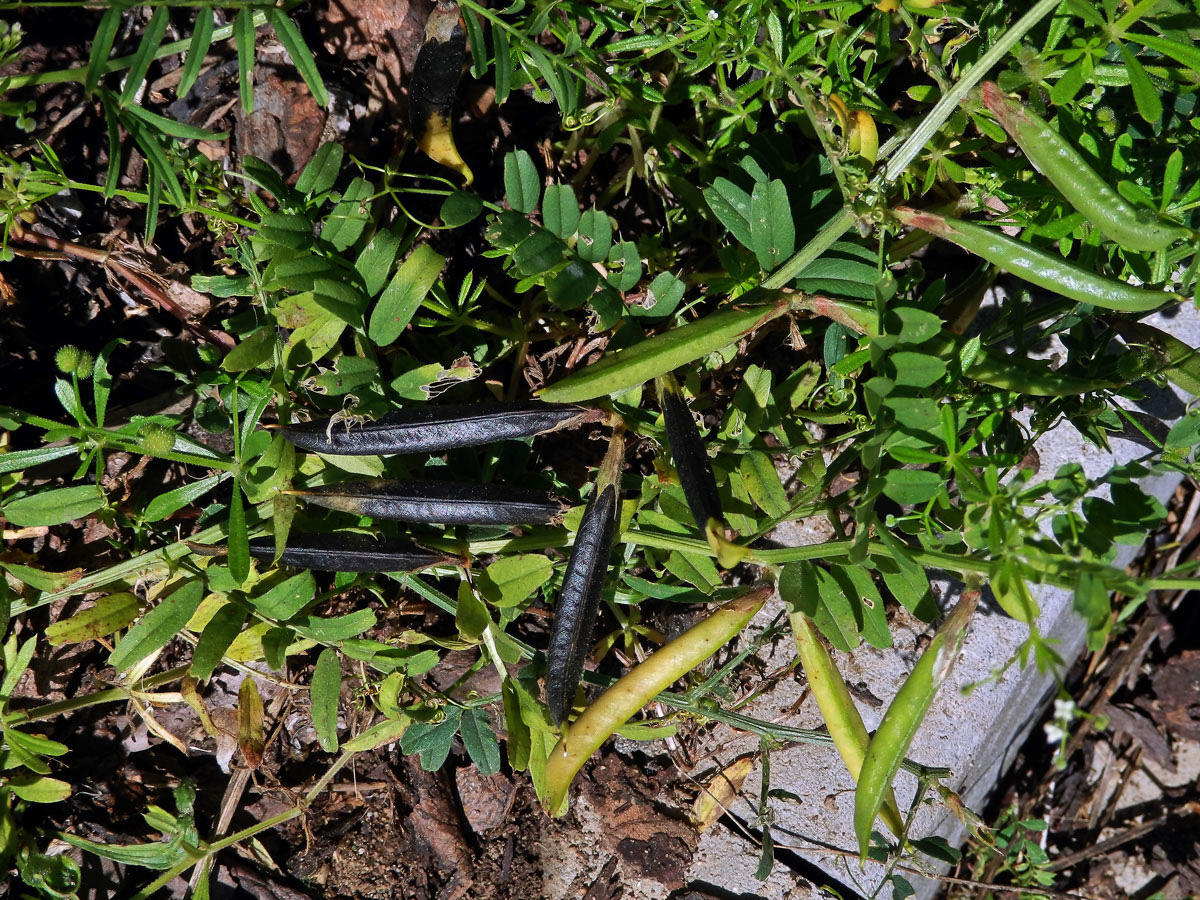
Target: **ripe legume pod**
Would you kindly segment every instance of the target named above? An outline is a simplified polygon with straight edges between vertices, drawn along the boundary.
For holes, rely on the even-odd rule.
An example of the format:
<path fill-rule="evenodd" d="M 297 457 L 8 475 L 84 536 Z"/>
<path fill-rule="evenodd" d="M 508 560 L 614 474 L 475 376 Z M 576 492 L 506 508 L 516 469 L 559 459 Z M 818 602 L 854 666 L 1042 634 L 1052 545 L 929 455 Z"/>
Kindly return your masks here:
<path fill-rule="evenodd" d="M 865 858 L 868 850 L 871 828 L 884 802 L 893 780 L 939 688 L 947 678 L 962 646 L 970 618 L 979 600 L 979 591 L 967 591 L 939 629 L 891 703 L 869 745 L 861 767 L 855 799 L 854 827 L 861 855 Z"/>
<path fill-rule="evenodd" d="M 378 572 L 413 571 L 447 562 L 449 558 L 424 551 L 410 543 L 355 533 L 335 533 L 319 534 L 291 534 L 278 562 L 294 567 L 338 572 Z M 251 556 L 269 561 L 275 559 L 275 542 L 270 537 L 250 540 L 249 549 Z"/>
<path fill-rule="evenodd" d="M 892 213 L 903 224 L 918 228 L 955 243 L 972 253 L 1033 284 L 1082 303 L 1124 312 L 1148 312 L 1169 302 L 1185 300 L 1179 294 L 1141 288 L 1097 274 L 1062 258 L 1045 252 L 1007 236 L 995 229 L 959 220 L 948 220 L 941 216 L 898 206 Z"/>
<path fill-rule="evenodd" d="M 402 409 L 361 425 L 330 420 L 273 427 L 296 446 L 306 451 L 342 455 L 382 455 L 439 452 L 503 440 L 530 436 L 574 425 L 597 418 L 598 412 L 573 405 L 529 401 L 505 404 L 427 405 Z"/>
<path fill-rule="evenodd" d="M 707 535 L 710 529 L 718 527 L 723 518 L 719 494 L 709 458 L 690 410 L 674 378 L 668 374 L 655 379 L 663 415 L 669 449 L 689 507 L 700 531 Z"/>
<path fill-rule="evenodd" d="M 790 612 L 790 620 L 799 657 L 811 691 L 834 744 L 852 777 L 858 782 L 869 743 L 868 732 L 847 687 L 829 653 L 812 620 L 801 611 Z M 903 831 L 903 821 L 893 792 L 889 785 L 879 815 L 891 831 L 899 837 Z"/>
<path fill-rule="evenodd" d="M 303 497 L 306 501 L 329 508 L 385 520 L 450 524 L 548 524 L 561 517 L 564 508 L 545 493 L 501 484 L 483 484 L 374 479 L 326 485 L 287 492 Z"/>
<path fill-rule="evenodd" d="M 459 172 L 464 177 L 464 186 L 473 183 L 473 174 L 461 156 L 454 141 L 451 123 L 454 102 L 466 48 L 466 38 L 457 2 L 439 1 L 427 20 L 424 42 L 421 46 L 413 68 L 409 90 L 411 127 L 421 150 L 434 161 Z"/>
<path fill-rule="evenodd" d="M 995 83 L 986 82 L 981 85 L 983 100 L 1005 130 L 1020 147 L 1034 167 L 1052 183 L 1075 209 L 1081 213 L 1107 237 L 1124 248 L 1147 252 L 1161 250 L 1176 241 L 1191 238 L 1189 229 L 1162 221 L 1153 211 L 1133 206 L 1095 172 L 1080 153 L 1057 131 L 1032 111 L 1006 97 Z"/>
<path fill-rule="evenodd" d="M 547 652 L 546 692 L 548 705 L 555 723 L 560 724 L 567 718 L 581 677 L 598 611 L 619 515 L 618 487 L 623 458 L 623 429 L 617 428 L 611 439 L 609 449 L 599 469 L 596 486 L 583 514 L 565 571 Z"/>
<path fill-rule="evenodd" d="M 655 652 L 620 679 L 592 703 L 569 728 L 551 751 L 546 767 L 546 810 L 556 816 L 566 812 L 568 787 L 582 765 L 609 736 L 659 693 L 711 656 L 747 624 L 772 592 L 771 585 L 757 588 L 717 609 L 706 618 Z"/>

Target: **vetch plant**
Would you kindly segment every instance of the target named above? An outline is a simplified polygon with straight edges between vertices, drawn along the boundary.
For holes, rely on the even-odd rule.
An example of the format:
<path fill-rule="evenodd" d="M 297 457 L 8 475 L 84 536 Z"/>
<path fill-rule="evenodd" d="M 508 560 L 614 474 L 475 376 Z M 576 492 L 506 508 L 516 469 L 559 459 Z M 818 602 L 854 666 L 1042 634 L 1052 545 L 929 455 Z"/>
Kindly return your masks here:
<path fill-rule="evenodd" d="M 6 737 L 86 706 L 127 701 L 159 742 L 179 741 L 155 717 L 157 703 L 185 702 L 210 721 L 211 682 L 236 670 L 239 764 L 290 775 L 272 751 L 264 682 L 308 696 L 318 752 L 337 754 L 295 806 L 237 833 L 204 834 L 186 785 L 147 811 L 147 836 L 124 846 L 64 836 L 78 848 L 160 872 L 137 896 L 148 896 L 194 865 L 200 883 L 220 850 L 299 816 L 344 764 L 394 743 L 430 771 L 459 756 L 486 773 L 524 772 L 546 811 L 562 814 L 581 768 L 610 735 L 691 741 L 694 721 L 715 721 L 760 736 L 763 779 L 753 804 L 763 831 L 762 878 L 773 865 L 772 817 L 796 801 L 769 759 L 797 740 L 839 755 L 857 785 L 851 851 L 888 861 L 946 854 L 936 841 L 911 834 L 916 808 L 900 809 L 891 785 L 901 768 L 918 776 L 917 806 L 938 795 L 954 808 L 946 770 L 912 763 L 922 721 L 950 677 L 983 581 L 1028 636 L 1011 665 L 1058 666 L 1055 648 L 1038 630 L 1034 583 L 1069 588 L 1096 649 L 1157 589 L 1195 587 L 1189 565 L 1148 578 L 1112 566 L 1116 545 L 1141 542 L 1166 514 L 1137 484 L 1150 471 L 1196 472 L 1197 416 L 1160 430 L 1129 411 L 1149 379 L 1200 393 L 1195 349 L 1140 319 L 1191 299 L 1195 289 L 1195 55 L 1185 40 L 1187 14 L 1039 0 L 1017 18 L 993 5 L 839 2 L 784 9 L 756 0 L 722 9 L 674 4 L 487 7 L 441 3 L 426 30 L 426 70 L 409 86 L 421 149 L 463 177 L 415 176 L 403 163 L 325 143 L 291 183 L 266 161 L 243 156 L 233 191 L 218 169 L 190 166 L 176 142 L 202 136 L 146 109 L 139 93 L 155 60 L 178 54 L 184 94 L 216 41 L 234 40 L 239 103 L 251 100 L 255 29 L 269 20 L 318 101 L 324 82 L 288 11 L 244 7 L 224 26 L 203 6 L 185 46 L 163 43 L 175 10 L 148 12 L 132 58 L 109 58 L 128 9 L 106 11 L 85 68 L 15 77 L 9 89 L 75 79 L 101 106 L 114 147 L 126 136 L 147 159 L 146 193 L 69 179 L 49 144 L 4 164 L 3 223 L 18 250 L 102 261 L 103 251 L 43 234 L 30 222 L 45 199 L 66 188 L 135 204 L 145 235 L 163 232 L 163 201 L 220 227 L 221 253 L 190 285 L 224 304 L 153 365 L 189 399 L 182 411 L 125 416 L 124 343 L 60 351 L 45 387 L 63 409 L 56 417 L 1 406 L 0 507 L 22 541 L 91 517 L 111 530 L 108 558 L 71 572 L 45 557 L 0 556 L 20 630 L 4 665 L 22 672 L 40 650 L 27 613 L 77 596 L 90 598 L 44 634 L 52 646 L 102 640 L 113 687 L 0 716 Z M 938 627 L 871 737 L 837 663 L 863 643 L 887 653 L 895 608 Z M 787 630 L 826 727 L 817 733 L 749 715 L 744 663 Z M 1078 466 L 1034 473 L 1034 444 L 1065 420 L 1103 450 L 1112 435 L 1136 429 L 1147 456 L 1092 479 Z M 463 40 L 487 102 L 458 137 L 504 121 L 503 154 L 466 168 L 452 131 Z M 816 517 L 828 522 L 829 540 L 796 548 L 770 542 L 779 524 Z M 952 611 L 938 609 L 926 570 L 958 576 L 973 588 Z M 526 90 L 564 129 L 533 136 L 515 98 Z M 766 630 L 748 625 L 774 586 L 787 610 Z M 109 472 L 126 454 L 149 470 L 123 492 Z M 1014 871 L 1035 882 L 1046 874 L 1013 833 Z M 666 610 L 687 605 L 697 622 L 670 641 Z M 30 768 L 52 802 L 69 802 L 53 775 Z M 345 688 L 370 718 L 338 716 Z M 998 306 L 978 316 L 982 296 L 1000 283 Z M 1033 356 L 1047 340 L 1060 350 L 1054 366 Z M 39 742 L 29 759 L 66 755 Z"/>

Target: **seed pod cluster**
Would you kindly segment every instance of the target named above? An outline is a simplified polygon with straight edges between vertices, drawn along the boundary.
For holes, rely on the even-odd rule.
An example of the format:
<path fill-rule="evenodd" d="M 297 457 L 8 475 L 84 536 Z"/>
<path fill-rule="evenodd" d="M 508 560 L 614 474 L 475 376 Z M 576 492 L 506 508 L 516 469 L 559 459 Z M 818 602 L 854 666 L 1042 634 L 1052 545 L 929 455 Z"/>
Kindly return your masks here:
<path fill-rule="evenodd" d="M 599 418 L 600 412 L 573 405 L 530 402 L 518 403 L 418 407 L 401 410 L 364 425 L 343 424 L 332 420 L 296 425 L 269 426 L 300 449 L 348 456 L 448 451 L 452 449 L 544 433 Z M 544 492 L 506 485 L 373 479 L 288 491 L 316 505 L 379 519 L 408 522 L 491 525 L 550 524 L 561 520 L 564 506 Z M 290 542 L 280 558 L 285 564 L 338 571 L 369 572 L 408 570 L 425 567 L 446 559 L 366 535 L 303 535 Z M 251 543 L 251 553 L 257 556 L 273 559 L 274 542 L 259 541 Z"/>

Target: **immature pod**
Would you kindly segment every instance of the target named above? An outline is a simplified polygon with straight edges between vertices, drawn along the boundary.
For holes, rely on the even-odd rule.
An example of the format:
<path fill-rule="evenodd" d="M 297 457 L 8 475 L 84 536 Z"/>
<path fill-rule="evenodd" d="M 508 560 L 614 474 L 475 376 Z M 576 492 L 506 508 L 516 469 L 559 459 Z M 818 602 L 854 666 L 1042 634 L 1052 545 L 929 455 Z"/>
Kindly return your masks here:
<path fill-rule="evenodd" d="M 589 706 L 562 736 L 550 753 L 546 766 L 546 790 L 545 807 L 551 815 L 562 815 L 566 810 L 568 789 L 575 775 L 583 764 L 605 740 L 659 693 L 710 657 L 745 626 L 773 592 L 770 585 L 756 588 L 717 609 L 706 618 L 652 654 L 615 683 Z"/>
<path fill-rule="evenodd" d="M 957 244 L 968 251 L 1033 284 L 1078 302 L 1123 312 L 1148 312 L 1169 302 L 1185 300 L 1179 294 L 1136 287 L 1095 273 L 1073 263 L 1005 235 L 999 230 L 959 220 L 947 220 L 942 216 L 905 207 L 898 207 L 893 210 L 894 217 L 903 224 L 915 227 Z"/>
<path fill-rule="evenodd" d="M 387 455 L 437 452 L 540 434 L 598 419 L 600 412 L 575 405 L 526 401 L 512 403 L 415 406 L 395 411 L 377 420 L 356 425 L 330 420 L 297 424 L 271 426 L 297 447 L 306 451 L 342 455 Z"/>
<path fill-rule="evenodd" d="M 567 718 L 581 677 L 598 611 L 619 515 L 618 485 L 623 455 L 623 432 L 619 427 L 611 438 L 609 449 L 599 471 L 595 489 L 584 511 L 565 570 L 547 653 L 546 697 L 554 722 L 559 725 Z"/>
<path fill-rule="evenodd" d="M 294 567 L 339 572 L 385 572 L 414 571 L 447 562 L 449 558 L 422 550 L 411 543 L 354 533 L 291 534 L 278 562 Z M 269 537 L 250 540 L 250 554 L 258 559 L 275 560 L 275 541 Z"/>
<path fill-rule="evenodd" d="M 973 590 L 966 593 L 937 632 L 889 706 L 869 745 L 861 766 L 855 798 L 854 827 L 861 855 L 865 858 L 868 850 L 871 828 L 890 791 L 893 780 L 938 690 L 947 678 L 963 644 L 970 619 L 979 600 L 979 591 Z"/>
<path fill-rule="evenodd" d="M 287 491 L 315 504 L 341 511 L 393 521 L 491 525 L 548 524 L 561 518 L 563 506 L 543 492 L 500 484 L 488 484 L 372 479 Z"/>
<path fill-rule="evenodd" d="M 757 305 L 749 308 L 726 308 L 604 356 L 601 360 L 573 373 L 562 381 L 548 386 L 537 392 L 544 400 L 559 402 L 579 402 L 607 395 L 618 394 L 700 359 L 737 341 L 744 335 L 788 312 L 788 302 L 782 301 L 766 306 Z"/>
<path fill-rule="evenodd" d="M 1031 110 L 1007 98 L 996 84 L 987 81 L 980 86 L 984 103 L 1025 154 L 1033 166 L 1051 182 L 1074 208 L 1081 213 L 1107 237 L 1124 248 L 1146 252 L 1161 250 L 1176 241 L 1188 239 L 1193 235 L 1187 228 L 1162 221 L 1155 212 L 1133 206 L 1094 171 L 1082 155 L 1058 132 Z"/>
<path fill-rule="evenodd" d="M 835 746 L 854 780 L 858 782 L 869 743 L 869 736 L 861 716 L 840 673 L 832 659 L 813 621 L 799 610 L 790 613 L 790 620 L 799 657 L 811 691 Z M 880 815 L 887 826 L 897 837 L 903 833 L 903 820 L 890 785 L 885 794 Z"/>
<path fill-rule="evenodd" d="M 734 565 L 744 557 L 744 550 L 729 542 L 724 535 L 725 526 L 718 490 L 707 452 L 689 408 L 673 376 L 666 374 L 655 379 L 671 454 L 686 500 L 699 529 L 716 553 L 722 565 L 728 567 Z"/>
<path fill-rule="evenodd" d="M 461 156 L 455 144 L 451 123 L 454 103 L 466 49 L 466 37 L 458 3 L 440 0 L 427 20 L 424 42 L 421 46 L 413 69 L 409 86 L 410 116 L 412 130 L 421 151 L 438 163 L 459 172 L 464 177 L 464 186 L 473 183 L 473 173 Z"/>

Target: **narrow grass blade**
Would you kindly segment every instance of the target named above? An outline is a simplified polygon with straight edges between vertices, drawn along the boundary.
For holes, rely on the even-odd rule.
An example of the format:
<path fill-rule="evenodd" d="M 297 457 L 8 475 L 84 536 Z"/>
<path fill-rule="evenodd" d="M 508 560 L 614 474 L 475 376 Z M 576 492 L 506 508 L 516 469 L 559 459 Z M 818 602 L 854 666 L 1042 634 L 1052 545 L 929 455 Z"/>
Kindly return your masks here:
<path fill-rule="evenodd" d="M 136 105 L 131 105 L 126 108 L 126 112 L 144 122 L 161 133 L 170 136 L 187 140 L 220 140 L 227 136 L 226 133 L 208 130 L 153 113 Z"/>
<path fill-rule="evenodd" d="M 292 492 L 310 502 L 328 508 L 385 520 L 450 524 L 490 524 L 494 525 L 549 524 L 561 518 L 563 506 L 542 492 L 499 484 L 479 484 L 376 479 L 327 485 Z"/>
<path fill-rule="evenodd" d="M 107 199 L 111 199 L 115 194 L 121 172 L 122 150 L 120 135 L 120 125 L 114 105 L 105 96 L 101 103 L 105 116 L 108 140 L 106 145 L 108 156 L 108 160 L 103 195 Z"/>
<path fill-rule="evenodd" d="M 255 30 L 252 11 L 249 7 L 243 7 L 238 13 L 234 23 L 234 35 L 238 61 L 239 92 L 243 110 L 248 113 L 253 111 L 254 92 L 253 73 L 255 58 Z"/>
<path fill-rule="evenodd" d="M 530 436 L 598 419 L 598 412 L 572 405 L 550 404 L 533 401 L 507 404 L 424 406 L 408 408 L 387 415 L 378 420 L 360 425 L 339 424 L 330 420 L 295 425 L 277 426 L 285 438 L 302 450 L 340 455 L 383 455 L 440 452 L 452 449 Z"/>
<path fill-rule="evenodd" d="M 299 30 L 286 12 L 278 8 L 272 8 L 267 11 L 267 18 L 312 94 L 317 103 L 323 107 L 328 105 L 329 99 L 327 91 L 314 59 Z"/>
<path fill-rule="evenodd" d="M 289 566 L 327 571 L 360 572 L 386 572 L 413 571 L 449 561 L 447 557 L 430 553 L 406 542 L 354 533 L 333 533 L 329 534 L 291 534 L 287 546 L 279 557 L 279 562 Z M 275 560 L 275 546 L 273 538 L 258 538 L 250 541 L 249 551 L 252 556 L 269 562 Z"/>
<path fill-rule="evenodd" d="M 183 66 L 180 80 L 176 90 L 176 96 L 181 99 L 189 93 L 199 74 L 208 51 L 211 46 L 214 27 L 214 14 L 210 8 L 200 6 Z"/>
<path fill-rule="evenodd" d="M 147 25 L 137 50 L 134 55 L 124 86 L 118 100 L 120 107 L 127 107 L 134 101 L 165 34 L 168 23 L 168 7 L 160 6 L 153 13 Z"/>
<path fill-rule="evenodd" d="M 115 3 L 104 13 L 98 26 L 92 45 L 84 81 L 85 89 L 88 94 L 94 93 L 99 85 L 99 80 L 105 69 L 123 15 L 128 6 L 122 3 Z"/>

